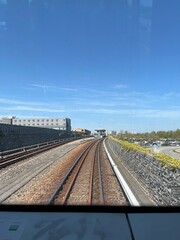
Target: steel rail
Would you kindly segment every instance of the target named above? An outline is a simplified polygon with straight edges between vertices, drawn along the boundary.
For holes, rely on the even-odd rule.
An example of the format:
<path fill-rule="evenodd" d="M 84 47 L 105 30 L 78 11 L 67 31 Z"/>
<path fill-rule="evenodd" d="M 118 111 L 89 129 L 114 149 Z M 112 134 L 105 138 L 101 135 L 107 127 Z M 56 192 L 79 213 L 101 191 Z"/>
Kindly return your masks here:
<path fill-rule="evenodd" d="M 54 192 L 50 198 L 48 202 L 48 205 L 53 205 L 56 198 L 58 194 L 59 194 L 66 182 L 73 171 L 78 163 L 80 162 L 80 164 L 75 174 L 75 175 L 72 180 L 70 186 L 67 191 L 65 195 L 65 197 L 62 204 L 65 204 L 66 201 L 71 189 L 78 174 L 83 162 L 84 162 L 85 159 L 90 150 L 94 145 L 96 142 L 97 141 L 92 141 L 94 142 L 90 144 L 80 155 L 73 164 L 61 182 Z M 83 157 L 85 158 L 82 158 Z"/>
<path fill-rule="evenodd" d="M 100 141 L 98 145 L 98 168 L 99 180 L 100 184 L 99 188 L 100 186 L 100 191 L 101 205 L 104 205 L 105 204 L 104 197 L 103 186 L 102 181 L 101 166 L 101 162 L 99 161 L 101 161 L 100 157 L 100 153 L 101 149 L 100 149 L 102 141 Z"/>
<path fill-rule="evenodd" d="M 5 158 L 9 156 L 12 156 L 17 153 L 17 154 L 22 152 L 30 150 L 36 148 L 42 147 L 42 146 L 54 144 L 58 142 L 62 142 L 62 139 L 58 140 L 57 140 L 46 142 L 40 143 L 38 144 L 30 145 L 14 149 L 4 151 L 0 152 L 0 158 Z M 68 139 L 63 139 L 66 140 Z"/>
<path fill-rule="evenodd" d="M 87 200 L 88 205 L 91 205 L 92 204 L 92 200 L 93 188 L 93 179 L 94 173 L 95 163 L 96 155 L 95 153 L 91 166 L 92 166 L 91 169 L 92 169 L 90 177 L 89 193 Z"/>
<path fill-rule="evenodd" d="M 63 142 L 62 141 L 57 143 L 57 142 L 53 144 L 43 146 L 38 148 L 34 148 L 20 153 L 9 156 L 5 158 L 0 159 L 0 168 L 2 168 L 8 166 L 12 164 L 20 161 L 33 156 L 49 150 L 56 147 L 61 146 L 71 141 L 69 140 L 67 140 Z"/>
<path fill-rule="evenodd" d="M 67 138 L 63 139 L 55 140 L 52 141 L 40 143 L 32 145 L 30 145 L 14 149 L 3 151 L 0 152 L 0 159 L 6 158 L 15 155 L 13 154 L 17 154 L 27 151 L 29 151 L 36 148 L 45 147 L 48 145 L 58 144 L 59 143 L 67 141 L 72 141 L 77 139 L 81 139 L 79 138 Z"/>
<path fill-rule="evenodd" d="M 100 167 L 100 145 L 102 141 L 103 140 L 99 141 L 96 148 L 96 152 L 94 156 L 94 158 L 92 162 L 92 165 L 91 170 L 92 168 L 90 179 L 89 191 L 88 200 L 87 198 L 88 205 L 92 205 L 93 197 L 93 181 L 95 169 L 95 162 L 97 159 L 98 167 L 98 175 L 99 181 L 100 197 L 101 199 L 100 200 L 102 205 L 104 205 L 104 196 L 102 188 L 102 181 Z"/>

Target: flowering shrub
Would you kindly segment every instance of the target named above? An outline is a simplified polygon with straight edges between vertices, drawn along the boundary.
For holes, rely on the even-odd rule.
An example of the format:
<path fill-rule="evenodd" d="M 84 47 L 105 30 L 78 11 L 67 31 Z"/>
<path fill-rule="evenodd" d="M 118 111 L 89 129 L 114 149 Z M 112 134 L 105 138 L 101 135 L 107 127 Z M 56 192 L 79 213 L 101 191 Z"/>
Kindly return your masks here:
<path fill-rule="evenodd" d="M 122 149 L 126 149 L 128 151 L 138 151 L 143 153 L 148 154 L 154 157 L 161 162 L 162 165 L 167 168 L 171 170 L 175 169 L 176 168 L 180 168 L 180 160 L 174 158 L 164 154 L 154 152 L 149 149 L 143 147 L 136 144 L 130 143 L 126 141 L 122 140 L 119 140 L 111 136 L 110 135 L 110 139 L 111 139 L 120 143 Z"/>

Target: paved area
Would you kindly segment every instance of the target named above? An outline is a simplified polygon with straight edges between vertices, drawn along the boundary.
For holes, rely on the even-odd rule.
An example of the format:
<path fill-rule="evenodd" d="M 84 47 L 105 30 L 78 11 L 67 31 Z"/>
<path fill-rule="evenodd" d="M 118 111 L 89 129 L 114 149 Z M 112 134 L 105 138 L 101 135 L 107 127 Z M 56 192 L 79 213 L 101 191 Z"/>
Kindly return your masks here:
<path fill-rule="evenodd" d="M 155 151 L 159 153 L 162 153 L 172 157 L 180 160 L 180 147 L 174 147 L 168 146 L 166 147 L 157 147 Z"/>

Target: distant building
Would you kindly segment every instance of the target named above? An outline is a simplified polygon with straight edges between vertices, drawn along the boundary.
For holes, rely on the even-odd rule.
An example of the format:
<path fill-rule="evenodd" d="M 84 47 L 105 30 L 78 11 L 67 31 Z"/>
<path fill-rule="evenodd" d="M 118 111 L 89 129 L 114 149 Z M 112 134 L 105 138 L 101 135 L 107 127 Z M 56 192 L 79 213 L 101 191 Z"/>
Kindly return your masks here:
<path fill-rule="evenodd" d="M 81 133 L 85 135 L 90 135 L 91 133 L 92 132 L 86 129 L 78 128 L 73 130 L 75 131 L 73 132 Z"/>
<path fill-rule="evenodd" d="M 98 136 L 100 137 L 104 137 L 108 134 L 107 133 L 106 129 L 95 129 L 95 131 L 96 131 Z"/>
<path fill-rule="evenodd" d="M 15 125 L 27 126 L 36 127 L 48 128 L 60 130 L 71 131 L 71 120 L 68 118 L 24 118 L 8 117 L 4 117 L 0 119 L 0 123 Z"/>
<path fill-rule="evenodd" d="M 16 117 L 13 116 L 11 117 L 4 117 L 0 118 L 0 123 L 5 124 L 11 124 L 12 126 L 12 119 Z"/>

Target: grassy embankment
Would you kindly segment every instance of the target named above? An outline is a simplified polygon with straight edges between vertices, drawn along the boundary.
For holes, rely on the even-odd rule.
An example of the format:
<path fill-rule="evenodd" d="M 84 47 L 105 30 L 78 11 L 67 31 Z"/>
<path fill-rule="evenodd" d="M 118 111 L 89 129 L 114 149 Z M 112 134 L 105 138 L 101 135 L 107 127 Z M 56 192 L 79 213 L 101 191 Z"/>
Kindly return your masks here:
<path fill-rule="evenodd" d="M 110 137 L 111 139 L 120 143 L 122 148 L 127 150 L 128 151 L 138 151 L 152 156 L 159 160 L 164 167 L 169 169 L 172 170 L 179 168 L 180 168 L 180 160 L 174 158 L 164 154 L 158 153 L 156 153 L 152 151 L 151 150 L 144 147 L 140 146 L 136 144 L 130 143 L 128 141 L 120 140 L 111 136 Z"/>

